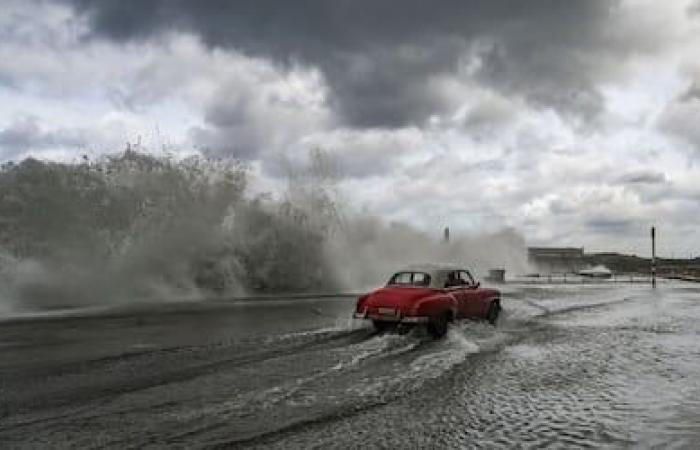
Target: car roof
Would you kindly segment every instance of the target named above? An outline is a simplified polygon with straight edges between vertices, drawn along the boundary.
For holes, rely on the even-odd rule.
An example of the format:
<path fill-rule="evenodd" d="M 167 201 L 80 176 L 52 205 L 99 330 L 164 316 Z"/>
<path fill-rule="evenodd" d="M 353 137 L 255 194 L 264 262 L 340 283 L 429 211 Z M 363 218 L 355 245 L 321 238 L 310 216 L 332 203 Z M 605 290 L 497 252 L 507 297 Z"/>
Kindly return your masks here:
<path fill-rule="evenodd" d="M 431 276 L 430 287 L 444 287 L 448 272 L 451 272 L 461 270 L 467 271 L 467 269 L 451 263 L 443 264 L 445 263 L 422 263 L 420 264 L 415 264 L 407 266 L 402 269 L 395 272 L 395 273 L 404 272 L 424 272 Z"/>
<path fill-rule="evenodd" d="M 465 268 L 455 264 L 445 263 L 422 263 L 420 264 L 413 264 L 406 267 L 398 271 L 420 271 L 425 272 L 430 274 L 440 272 L 446 272 L 460 270 L 468 270 Z"/>

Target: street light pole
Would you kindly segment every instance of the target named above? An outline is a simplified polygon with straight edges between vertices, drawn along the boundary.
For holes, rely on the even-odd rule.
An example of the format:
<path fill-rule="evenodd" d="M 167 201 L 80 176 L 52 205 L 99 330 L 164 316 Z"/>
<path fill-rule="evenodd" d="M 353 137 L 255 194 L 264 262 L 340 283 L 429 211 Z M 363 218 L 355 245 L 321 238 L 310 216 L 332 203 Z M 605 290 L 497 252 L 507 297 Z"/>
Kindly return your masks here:
<path fill-rule="evenodd" d="M 652 287 L 655 288 L 656 286 L 656 264 L 655 241 L 655 227 L 651 226 L 651 231 L 652 255 L 651 260 L 651 279 Z"/>

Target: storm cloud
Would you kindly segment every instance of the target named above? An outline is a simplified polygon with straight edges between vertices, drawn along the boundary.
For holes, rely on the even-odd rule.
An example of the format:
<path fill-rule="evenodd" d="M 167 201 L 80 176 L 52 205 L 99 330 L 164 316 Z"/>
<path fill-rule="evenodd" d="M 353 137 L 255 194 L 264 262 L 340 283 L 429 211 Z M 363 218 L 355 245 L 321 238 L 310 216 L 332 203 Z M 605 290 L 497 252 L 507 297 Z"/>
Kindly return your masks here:
<path fill-rule="evenodd" d="M 82 133 L 71 130 L 63 130 L 49 131 L 41 129 L 36 118 L 30 116 L 28 117 L 20 117 L 6 127 L 0 130 L 0 158 L 5 159 L 11 159 L 16 158 L 26 152 L 33 150 L 42 150 L 48 148 L 65 147 L 69 147 L 74 149 L 84 147 L 86 140 Z"/>
<path fill-rule="evenodd" d="M 700 121 L 700 68 L 695 68 L 691 72 L 689 86 L 674 99 L 666 105 L 663 112 L 660 116 L 659 123 L 660 128 L 684 144 L 689 146 L 690 150 L 696 157 L 700 157 L 700 127 L 697 126 Z"/>
<path fill-rule="evenodd" d="M 663 218 L 664 244 L 680 252 L 697 234 L 688 215 L 697 210 L 700 197 L 699 73 L 700 17 L 697 0 L 662 2 L 651 0 L 512 0 L 447 0 L 437 3 L 414 0 L 187 1 L 183 0 L 6 0 L 0 22 L 0 158 L 4 161 L 32 157 L 76 161 L 85 153 L 93 155 L 122 150 L 128 141 L 144 150 L 171 155 L 206 154 L 241 160 L 251 168 L 256 192 L 281 192 L 288 176 L 305 173 L 317 148 L 329 159 L 334 180 L 353 208 L 430 231 L 449 225 L 455 233 L 492 231 L 506 226 L 523 233 L 530 244 L 585 246 L 592 249 L 645 250 L 647 225 Z"/>
<path fill-rule="evenodd" d="M 124 42 L 154 38 L 163 33 L 181 31 L 197 34 L 209 47 L 234 48 L 247 54 L 267 57 L 284 64 L 299 62 L 320 68 L 330 88 L 330 102 L 348 124 L 361 127 L 396 126 L 420 123 L 432 115 L 448 112 L 454 108 L 454 93 L 440 84 L 442 79 L 453 77 L 488 85 L 508 95 L 520 96 L 537 106 L 556 109 L 579 118 L 592 119 L 602 110 L 604 102 L 596 83 L 614 72 L 624 54 L 635 48 L 646 50 L 649 46 L 641 33 L 630 40 L 626 23 L 619 23 L 619 2 L 582 0 L 562 2 L 547 0 L 528 1 L 452 0 L 435 4 L 418 0 L 394 1 L 339 1 L 307 0 L 295 2 L 281 2 L 268 0 L 199 2 L 154 0 L 139 1 L 75 0 L 72 5 L 89 21 L 89 36 Z"/>

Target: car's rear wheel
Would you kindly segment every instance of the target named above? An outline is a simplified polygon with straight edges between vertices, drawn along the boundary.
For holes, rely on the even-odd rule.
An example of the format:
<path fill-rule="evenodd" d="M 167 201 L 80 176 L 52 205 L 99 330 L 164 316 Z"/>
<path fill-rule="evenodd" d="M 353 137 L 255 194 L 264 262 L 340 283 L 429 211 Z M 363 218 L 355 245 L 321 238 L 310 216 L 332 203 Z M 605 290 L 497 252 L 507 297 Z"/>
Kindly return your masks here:
<path fill-rule="evenodd" d="M 433 338 L 438 339 L 444 337 L 447 332 L 450 317 L 448 313 L 447 313 L 431 318 L 427 325 L 427 331 Z"/>
<path fill-rule="evenodd" d="M 376 332 L 383 332 L 389 330 L 394 324 L 391 322 L 382 321 L 378 320 L 373 320 L 373 326 Z"/>
<path fill-rule="evenodd" d="M 499 317 L 501 308 L 499 302 L 495 301 L 493 301 L 490 305 L 487 314 L 487 320 L 490 324 L 495 325 Z"/>

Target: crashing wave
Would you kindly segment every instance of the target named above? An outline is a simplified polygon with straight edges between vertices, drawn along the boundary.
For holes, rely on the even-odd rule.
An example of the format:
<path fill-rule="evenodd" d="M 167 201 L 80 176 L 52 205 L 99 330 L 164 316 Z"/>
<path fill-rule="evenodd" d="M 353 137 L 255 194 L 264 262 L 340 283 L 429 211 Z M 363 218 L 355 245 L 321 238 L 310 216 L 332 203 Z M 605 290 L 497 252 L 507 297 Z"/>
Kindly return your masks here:
<path fill-rule="evenodd" d="M 0 170 L 0 305 L 6 309 L 43 309 L 137 301 L 143 299 L 199 298 L 208 296 L 253 293 L 327 292 L 343 289 L 358 290 L 381 283 L 397 266 L 429 260 L 462 262 L 476 269 L 509 263 L 523 266 L 524 244 L 518 235 L 508 230 L 489 235 L 454 240 L 447 245 L 405 224 L 386 224 L 375 217 L 344 211 L 322 152 L 312 153 L 310 173 L 290 178 L 288 189 L 277 199 L 264 195 L 251 197 L 247 192 L 248 169 L 236 160 L 193 157 L 181 160 L 128 151 L 121 154 L 75 164 L 27 159 L 18 163 L 5 163 Z"/>

